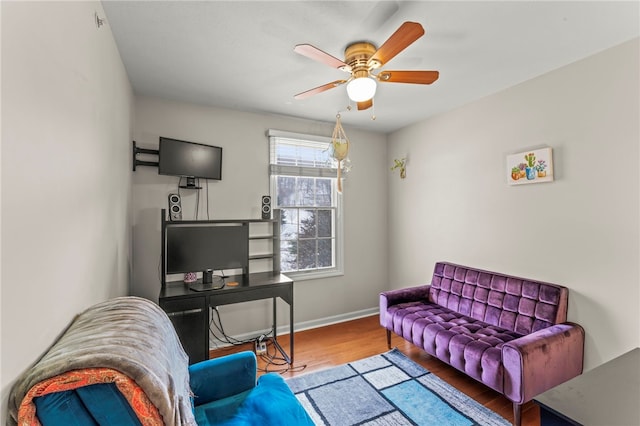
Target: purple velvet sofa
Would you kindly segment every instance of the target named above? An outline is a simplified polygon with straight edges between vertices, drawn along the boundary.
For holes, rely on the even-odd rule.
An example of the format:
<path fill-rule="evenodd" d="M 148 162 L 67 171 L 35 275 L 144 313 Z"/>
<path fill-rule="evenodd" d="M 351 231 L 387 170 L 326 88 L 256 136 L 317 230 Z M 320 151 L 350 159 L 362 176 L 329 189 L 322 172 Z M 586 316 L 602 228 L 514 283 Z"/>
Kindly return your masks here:
<path fill-rule="evenodd" d="M 580 325 L 567 322 L 568 289 L 562 286 L 490 272 L 439 261 L 435 266 L 431 284 L 380 293 L 380 321 L 387 333 L 387 344 L 391 346 L 391 331 L 434 356 L 502 394 L 514 403 L 514 425 L 520 425 L 522 405 L 541 393 L 582 373 L 583 368 L 584 330 Z"/>

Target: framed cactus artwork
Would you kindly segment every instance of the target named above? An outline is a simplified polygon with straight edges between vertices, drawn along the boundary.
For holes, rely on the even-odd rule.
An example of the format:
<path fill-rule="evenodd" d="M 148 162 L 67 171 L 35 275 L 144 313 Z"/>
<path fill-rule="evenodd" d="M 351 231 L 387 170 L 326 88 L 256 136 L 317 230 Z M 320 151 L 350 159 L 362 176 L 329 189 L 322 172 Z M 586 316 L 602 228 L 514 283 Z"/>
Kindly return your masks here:
<path fill-rule="evenodd" d="M 543 148 L 512 154 L 507 156 L 507 180 L 510 185 L 518 185 L 553 181 L 553 171 L 552 148 Z"/>

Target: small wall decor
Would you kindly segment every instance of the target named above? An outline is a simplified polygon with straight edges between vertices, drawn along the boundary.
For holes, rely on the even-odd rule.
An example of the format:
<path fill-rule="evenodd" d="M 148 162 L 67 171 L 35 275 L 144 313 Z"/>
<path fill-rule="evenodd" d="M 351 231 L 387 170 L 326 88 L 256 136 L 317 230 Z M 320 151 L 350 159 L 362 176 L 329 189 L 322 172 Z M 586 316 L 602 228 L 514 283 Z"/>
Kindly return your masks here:
<path fill-rule="evenodd" d="M 548 182 L 553 181 L 553 173 L 552 148 L 543 148 L 532 150 L 510 155 L 507 156 L 507 178 L 510 185 L 517 185 L 535 183 Z"/>
<path fill-rule="evenodd" d="M 394 159 L 394 164 L 391 168 L 392 171 L 399 169 L 400 173 L 400 178 L 405 180 L 406 176 L 406 158 L 402 158 L 400 159 Z"/>

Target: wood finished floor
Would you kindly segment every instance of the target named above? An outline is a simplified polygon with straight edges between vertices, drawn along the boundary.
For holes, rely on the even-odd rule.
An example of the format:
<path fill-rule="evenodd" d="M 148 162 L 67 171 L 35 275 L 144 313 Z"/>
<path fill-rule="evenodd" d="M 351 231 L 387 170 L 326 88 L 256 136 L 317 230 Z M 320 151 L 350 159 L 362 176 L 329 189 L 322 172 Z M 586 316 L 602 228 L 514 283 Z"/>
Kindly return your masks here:
<path fill-rule="evenodd" d="M 295 333 L 294 340 L 294 361 L 291 371 L 280 373 L 286 378 L 339 365 L 378 354 L 387 351 L 385 331 L 379 324 L 379 317 L 376 315 L 368 317 Z M 392 333 L 392 347 L 396 347 L 408 357 L 470 397 L 508 420 L 513 422 L 512 403 L 500 394 L 433 357 Z M 538 426 L 540 422 L 539 408 L 531 401 L 523 406 L 522 417 L 522 426 Z M 254 348 L 250 343 L 242 346 L 227 347 L 210 351 L 211 358 Z M 289 354 L 289 335 L 280 335 L 278 341 Z M 265 369 L 265 362 L 259 359 L 259 369 Z M 271 366 L 269 370 L 277 370 L 282 367 Z M 273 352 L 272 346 L 268 352 Z"/>

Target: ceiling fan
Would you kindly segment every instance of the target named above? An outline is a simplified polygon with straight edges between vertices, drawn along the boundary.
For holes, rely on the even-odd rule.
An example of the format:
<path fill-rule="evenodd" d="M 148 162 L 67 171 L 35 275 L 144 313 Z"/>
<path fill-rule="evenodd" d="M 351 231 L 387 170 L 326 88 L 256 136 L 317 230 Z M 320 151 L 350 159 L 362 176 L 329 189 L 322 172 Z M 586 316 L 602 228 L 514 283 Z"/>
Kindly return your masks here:
<path fill-rule="evenodd" d="M 431 84 L 439 78 L 439 71 L 389 71 L 382 70 L 376 73 L 373 72 L 380 68 L 424 34 L 424 28 L 417 22 L 405 22 L 378 48 L 370 42 L 356 42 L 347 46 L 345 50 L 345 61 L 341 60 L 309 44 L 300 44 L 295 46 L 294 51 L 299 54 L 351 74 L 349 78 L 334 81 L 297 94 L 293 97 L 298 100 L 303 99 L 339 86 L 346 83 L 349 98 L 357 103 L 358 110 L 364 110 L 370 108 L 373 104 L 373 99 L 377 85 L 376 81 L 384 82 L 420 84 Z"/>

